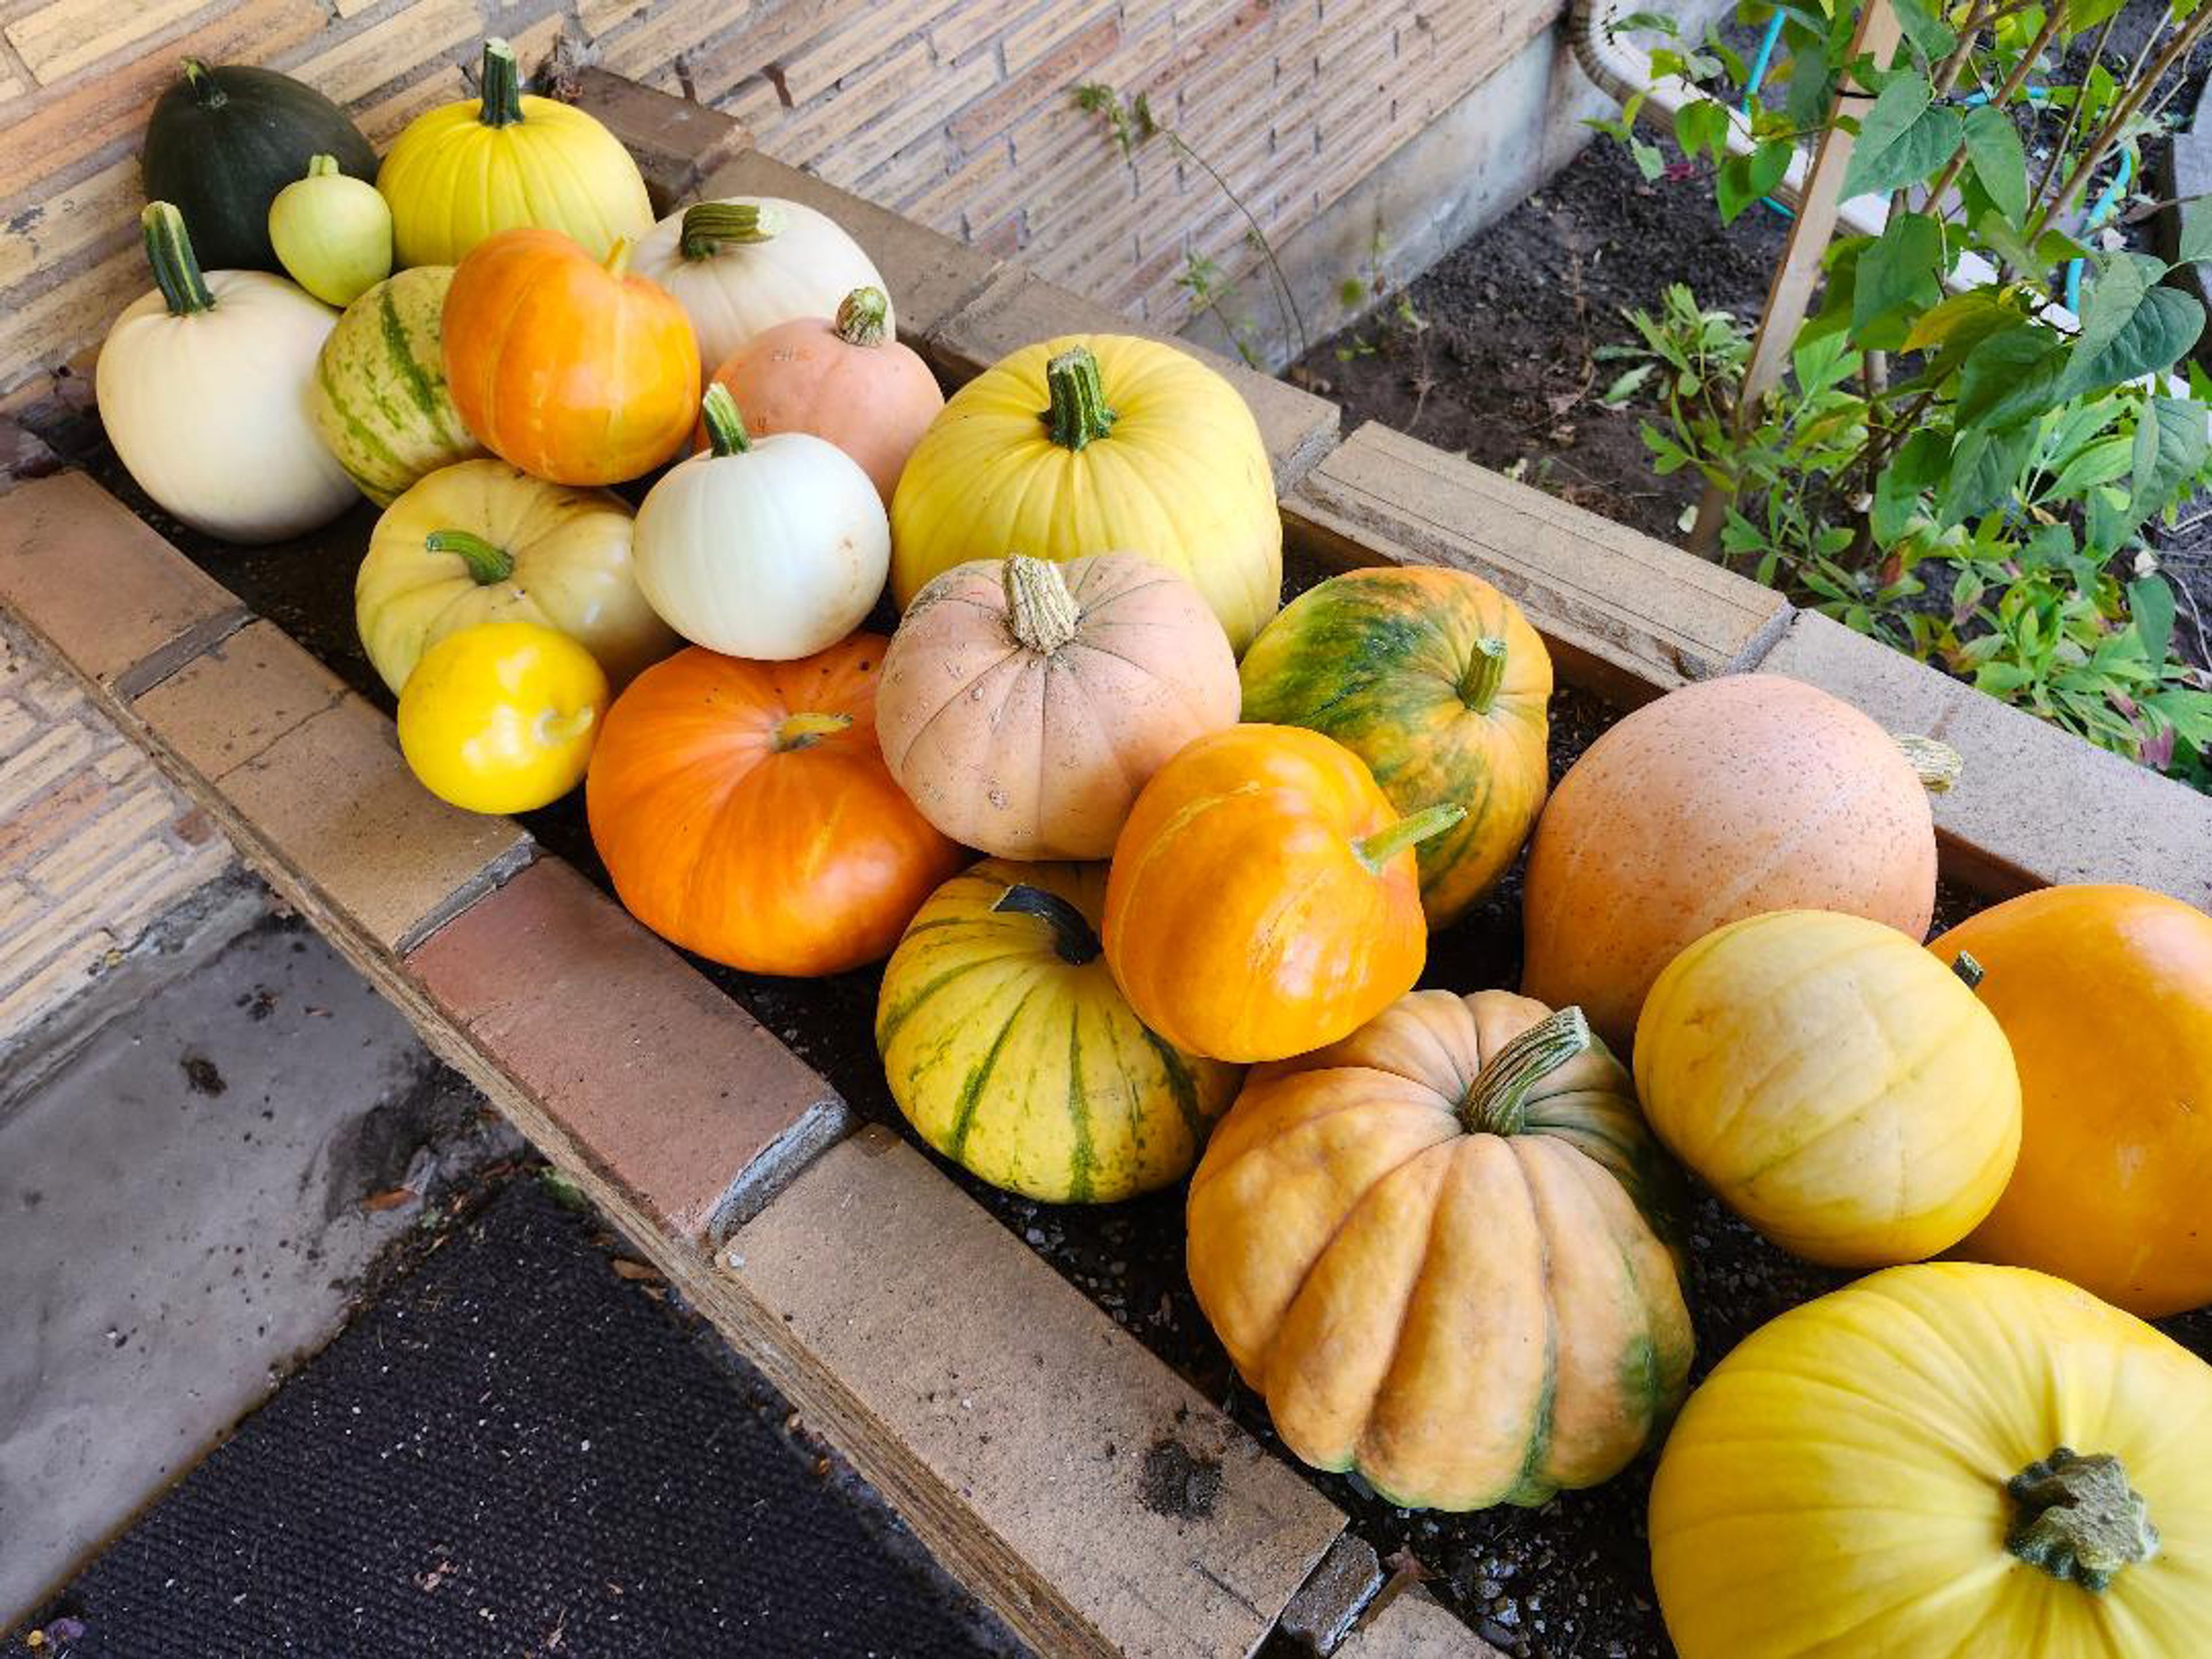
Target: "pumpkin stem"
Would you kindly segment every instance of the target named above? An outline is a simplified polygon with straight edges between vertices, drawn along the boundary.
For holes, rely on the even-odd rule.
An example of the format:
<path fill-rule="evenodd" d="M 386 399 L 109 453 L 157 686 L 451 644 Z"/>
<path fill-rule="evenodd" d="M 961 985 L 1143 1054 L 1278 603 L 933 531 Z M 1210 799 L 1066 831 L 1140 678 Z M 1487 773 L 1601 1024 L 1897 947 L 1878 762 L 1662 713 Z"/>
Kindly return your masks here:
<path fill-rule="evenodd" d="M 854 723 L 852 714 L 812 712 L 803 712 L 789 715 L 777 726 L 774 736 L 774 747 L 779 753 L 806 748 L 824 738 L 846 730 Z"/>
<path fill-rule="evenodd" d="M 1041 415 L 1053 442 L 1072 451 L 1080 451 L 1087 443 L 1107 436 L 1118 415 L 1107 405 L 1097 359 L 1086 347 L 1076 346 L 1051 357 L 1045 371 L 1051 404 Z"/>
<path fill-rule="evenodd" d="M 1508 1136 L 1522 1133 L 1527 1124 L 1529 1093 L 1536 1084 L 1597 1043 L 1583 1009 L 1571 1006 L 1549 1014 L 1509 1042 L 1486 1061 L 1459 1105 L 1458 1116 L 1469 1132 Z"/>
<path fill-rule="evenodd" d="M 2044 1460 L 2030 1463 L 2006 1483 L 2015 1508 L 2005 1547 L 2014 1556 L 2063 1582 L 2075 1582 L 2093 1591 L 2103 1591 L 2127 1565 L 2148 1560 L 2158 1553 L 2160 1534 L 2148 1519 L 2145 1500 L 2130 1486 L 2123 1462 L 2110 1454 L 2078 1455 L 2062 1445 Z"/>
<path fill-rule="evenodd" d="M 319 154 L 311 156 L 305 177 L 310 178 L 334 176 L 341 171 L 334 155 Z"/>
<path fill-rule="evenodd" d="M 1057 563 L 1022 555 L 1011 555 L 1005 562 L 1003 580 L 1011 629 L 1015 638 L 1028 649 L 1048 656 L 1072 641 L 1078 632 L 1081 612 Z"/>
<path fill-rule="evenodd" d="M 1953 973 L 1971 990 L 1978 988 L 1986 975 L 1986 969 L 1971 953 L 1961 951 L 1954 958 L 1951 965 Z"/>
<path fill-rule="evenodd" d="M 1953 787 L 1962 773 L 1964 762 L 1960 752 L 1944 743 L 1929 736 L 1892 732 L 1890 736 L 1915 771 L 1924 788 L 1930 793 L 1944 793 Z"/>
<path fill-rule="evenodd" d="M 1021 883 L 1009 887 L 991 908 L 995 912 L 1018 912 L 1042 919 L 1052 930 L 1055 951 L 1062 961 L 1077 967 L 1087 964 L 1100 956 L 1103 947 L 1097 934 L 1080 911 L 1065 898 L 1037 887 Z"/>
<path fill-rule="evenodd" d="M 685 260 L 695 262 L 713 258 L 725 244 L 753 244 L 771 240 L 785 228 L 786 214 L 773 203 L 731 203 L 710 202 L 696 204 L 685 210 L 679 231 L 679 252 Z"/>
<path fill-rule="evenodd" d="M 477 118 L 482 125 L 495 128 L 522 123 L 525 118 L 520 102 L 518 67 L 513 46 L 504 39 L 490 38 L 484 42 L 479 89 L 480 105 Z"/>
<path fill-rule="evenodd" d="M 718 380 L 710 385 L 702 400 L 702 415 L 714 456 L 719 458 L 744 453 L 753 447 L 743 423 L 740 412 L 727 386 Z"/>
<path fill-rule="evenodd" d="M 172 316 L 183 316 L 210 311 L 216 305 L 194 252 L 182 216 L 175 206 L 167 202 L 151 202 L 141 215 L 145 247 L 154 278 Z"/>
<path fill-rule="evenodd" d="M 228 101 L 227 94 L 216 81 L 205 62 L 196 58 L 187 57 L 181 61 L 181 70 L 198 106 L 204 109 L 216 109 L 225 106 Z"/>
<path fill-rule="evenodd" d="M 1438 804 L 1400 818 L 1394 825 L 1353 843 L 1353 853 L 1371 873 L 1380 874 L 1395 855 L 1455 825 L 1467 815 L 1465 807 L 1454 804 Z"/>
<path fill-rule="evenodd" d="M 512 553 L 468 531 L 441 528 L 425 536 L 425 550 L 434 554 L 453 554 L 462 559 L 472 580 L 480 586 L 490 586 L 509 580 L 516 566 Z"/>
<path fill-rule="evenodd" d="M 1475 641 L 1473 657 L 1460 684 L 1459 692 L 1464 704 L 1478 715 L 1489 714 L 1503 681 L 1506 663 L 1506 644 L 1501 638 L 1485 636 Z"/>
<path fill-rule="evenodd" d="M 617 237 L 613 242 L 603 264 L 603 268 L 609 276 L 621 281 L 626 275 L 633 250 L 631 239 L 625 237 Z"/>
<path fill-rule="evenodd" d="M 889 301 L 883 290 L 872 285 L 856 288 L 842 301 L 834 321 L 835 332 L 846 343 L 858 347 L 878 347 L 884 337 Z"/>

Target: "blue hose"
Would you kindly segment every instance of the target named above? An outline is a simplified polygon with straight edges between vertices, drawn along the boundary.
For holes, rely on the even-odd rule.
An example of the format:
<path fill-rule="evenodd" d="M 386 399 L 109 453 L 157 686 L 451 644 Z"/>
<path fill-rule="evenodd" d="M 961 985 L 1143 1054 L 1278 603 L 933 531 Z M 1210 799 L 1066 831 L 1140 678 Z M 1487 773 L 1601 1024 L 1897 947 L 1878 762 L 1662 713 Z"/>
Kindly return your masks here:
<path fill-rule="evenodd" d="M 2084 226 L 2085 233 L 2093 233 L 2115 209 L 2130 183 L 2135 159 L 2131 151 L 2124 151 L 2118 171 L 2093 206 Z M 2068 264 L 2064 287 L 2066 309 L 2079 316 L 2081 311 L 2081 293 L 2085 260 L 2077 258 Z"/>
<path fill-rule="evenodd" d="M 1762 84 L 1785 21 L 1784 13 L 1778 11 L 1769 22 L 1749 71 L 1742 111 L 1748 115 L 1750 100 Z M 1786 218 L 1794 216 L 1791 209 L 1771 196 L 1762 198 L 1765 206 Z"/>

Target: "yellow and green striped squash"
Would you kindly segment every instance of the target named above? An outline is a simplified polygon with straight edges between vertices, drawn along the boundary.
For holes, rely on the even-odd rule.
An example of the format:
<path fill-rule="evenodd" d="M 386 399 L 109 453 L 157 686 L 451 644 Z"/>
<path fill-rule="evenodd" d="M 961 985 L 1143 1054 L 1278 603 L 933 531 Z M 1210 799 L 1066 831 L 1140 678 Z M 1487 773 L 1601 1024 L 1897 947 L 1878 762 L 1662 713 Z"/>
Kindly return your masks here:
<path fill-rule="evenodd" d="M 1243 1068 L 1182 1053 L 1141 1024 L 1111 978 L 1096 932 L 1104 905 L 1106 865 L 992 861 L 979 863 L 942 885 L 918 913 L 885 969 L 876 1033 L 893 1097 L 927 1143 L 992 1185 L 1046 1201 L 1114 1201 L 1171 1184 L 1193 1168 L 1214 1120 L 1235 1095 Z"/>
<path fill-rule="evenodd" d="M 441 314 L 454 273 L 451 266 L 420 266 L 402 272 L 366 291 L 347 308 L 323 347 L 310 394 L 312 416 L 326 446 L 368 499 L 384 507 L 429 472 L 488 453 L 466 428 L 448 392 L 441 355 Z"/>

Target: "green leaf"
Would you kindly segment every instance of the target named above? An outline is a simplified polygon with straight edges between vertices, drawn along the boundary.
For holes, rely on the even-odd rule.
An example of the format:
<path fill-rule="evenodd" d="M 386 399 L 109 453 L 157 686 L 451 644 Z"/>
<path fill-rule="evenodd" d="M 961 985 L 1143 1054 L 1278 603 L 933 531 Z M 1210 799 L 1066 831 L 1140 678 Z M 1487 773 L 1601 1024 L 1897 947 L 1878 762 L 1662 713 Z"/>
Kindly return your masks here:
<path fill-rule="evenodd" d="M 1958 40 L 1954 32 L 1942 22 L 1937 8 L 1925 0 L 1895 0 L 1894 9 L 1907 40 L 1924 57 L 1933 60 L 1942 58 L 1950 52 Z"/>
<path fill-rule="evenodd" d="M 2050 268 L 2014 227 L 1999 214 L 1990 211 L 1983 213 L 1975 222 L 1975 230 L 1980 241 L 2021 275 L 2038 275 Z"/>
<path fill-rule="evenodd" d="M 1665 169 L 1665 160 L 1662 152 L 1656 146 L 1640 138 L 1631 136 L 1629 143 L 1632 156 L 1643 177 L 1648 181 L 1656 181 Z"/>
<path fill-rule="evenodd" d="M 1945 523 L 1958 523 L 1997 508 L 2009 496 L 2035 442 L 2033 428 L 2022 426 L 2006 432 L 1978 428 L 1966 432 L 1953 447 L 1949 471 L 1937 502 L 1936 516 Z"/>
<path fill-rule="evenodd" d="M 2208 457 L 2207 408 L 2192 399 L 2153 396 L 2138 422 L 2132 448 L 2132 478 L 2126 510 L 2130 527 L 2165 507 L 2180 489 L 2192 480 Z"/>
<path fill-rule="evenodd" d="M 1844 199 L 1868 192 L 1887 192 L 1925 179 L 1958 149 L 1963 137 L 1960 112 L 1947 106 L 1930 106 L 1932 91 L 1926 76 L 1915 70 L 1893 76 L 1863 118 L 1840 191 Z"/>
<path fill-rule="evenodd" d="M 2057 389 L 2065 373 L 2069 353 L 2047 330 L 2024 324 L 1991 334 L 1969 353 L 1960 373 L 1955 416 L 1960 427 L 2004 428 L 2041 416 L 2057 399 Z"/>
<path fill-rule="evenodd" d="M 2178 239 L 2177 262 L 2182 264 L 2196 264 L 2212 259 L 2212 198 L 2199 196 L 2180 203 L 2178 210 L 2180 228 Z"/>
<path fill-rule="evenodd" d="M 2204 328 L 2204 312 L 2198 300 L 2162 283 L 2150 288 L 2136 300 L 2132 308 L 2104 340 L 2101 349 L 2090 356 L 2086 344 L 2078 344 L 2061 394 L 2069 397 L 2095 387 L 2124 385 L 2147 374 L 2162 374 L 2194 345 Z M 2101 282 L 2088 307 L 2094 321 L 2105 284 Z M 2090 338 L 2089 322 L 2085 320 L 2082 340 Z"/>
<path fill-rule="evenodd" d="M 1970 166 L 1995 206 L 2011 222 L 2018 222 L 2026 214 L 2028 195 L 2025 155 L 2021 141 L 2007 110 L 1987 103 L 1971 111 L 1964 119 L 1964 137 Z"/>
<path fill-rule="evenodd" d="M 1679 27 L 1674 18 L 1666 13 L 1652 11 L 1636 11 L 1615 21 L 1610 25 L 1609 33 L 1617 33 L 1649 30 L 1660 32 L 1670 37 L 1676 36 Z"/>
<path fill-rule="evenodd" d="M 2069 9 L 2067 24 L 2069 33 L 2077 34 L 2099 27 L 2123 9 L 2126 0 L 2077 0 Z"/>
<path fill-rule="evenodd" d="M 2128 473 L 2133 463 L 2134 443 L 2128 438 L 2115 436 L 2087 446 L 2074 456 L 2060 471 L 2055 481 L 2037 497 L 2040 501 L 2072 501 L 2095 486 L 2114 481 Z"/>
<path fill-rule="evenodd" d="M 1763 143 L 1748 156 L 1729 155 L 1723 163 L 1717 176 L 1717 195 L 1723 223 L 1729 223 L 1753 203 L 1770 194 L 1785 174 L 1795 147 L 1785 140 Z"/>
<path fill-rule="evenodd" d="M 2174 596 L 2166 581 L 2154 574 L 2131 580 L 2127 588 L 2129 607 L 2132 615 L 2134 630 L 2146 661 L 2155 668 L 2165 664 L 2170 648 L 2175 617 Z"/>
<path fill-rule="evenodd" d="M 1629 369 L 1615 379 L 1601 395 L 1599 401 L 1605 407 L 1616 409 L 1623 406 L 1654 371 L 1656 365 L 1649 361 Z"/>
<path fill-rule="evenodd" d="M 1713 100 L 1700 98 L 1686 102 L 1676 112 L 1674 126 L 1676 141 L 1686 157 L 1693 157 L 1702 151 L 1710 151 L 1717 162 L 1725 159 L 1730 122 L 1726 107 Z"/>
<path fill-rule="evenodd" d="M 1852 326 L 1864 345 L 1889 347 L 1901 344 L 1907 334 L 1903 327 L 1896 328 L 1894 342 L 1863 338 L 1875 321 L 1905 307 L 1930 307 L 1942 298 L 1942 229 L 1934 218 L 1923 214 L 1901 214 L 1893 216 L 1881 234 L 1860 258 L 1853 300 Z"/>
<path fill-rule="evenodd" d="M 1937 345 L 1948 344 L 1980 327 L 1982 337 L 2019 319 L 2018 313 L 1996 298 L 1990 289 L 1972 288 L 1948 297 L 1920 316 L 1899 349 L 1911 353 Z"/>
<path fill-rule="evenodd" d="M 1926 427 L 1911 434 L 1893 455 L 1877 481 L 1870 524 L 1875 540 L 1886 548 L 1904 532 L 1909 520 L 1917 513 L 1922 495 L 1940 480 L 1951 448 L 1945 434 Z"/>

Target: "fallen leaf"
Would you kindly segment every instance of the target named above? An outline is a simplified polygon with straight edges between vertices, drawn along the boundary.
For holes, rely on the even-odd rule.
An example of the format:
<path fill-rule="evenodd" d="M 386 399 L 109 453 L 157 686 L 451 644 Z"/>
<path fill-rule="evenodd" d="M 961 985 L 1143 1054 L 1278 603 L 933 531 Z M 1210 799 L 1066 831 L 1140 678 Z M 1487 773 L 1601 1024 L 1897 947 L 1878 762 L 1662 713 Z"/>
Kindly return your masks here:
<path fill-rule="evenodd" d="M 659 1281 L 663 1276 L 658 1269 L 646 1263 L 625 1258 L 614 1258 L 611 1263 L 612 1268 L 618 1277 L 629 1281 L 649 1280 Z"/>
<path fill-rule="evenodd" d="M 1413 1553 L 1408 1546 L 1401 1545 L 1397 1550 L 1383 1559 L 1382 1565 L 1395 1577 L 1407 1577 L 1418 1583 L 1427 1581 L 1434 1576 Z"/>
<path fill-rule="evenodd" d="M 362 1208 L 372 1212 L 387 1210 L 401 1206 L 419 1196 L 411 1188 L 399 1187 L 372 1194 L 362 1200 Z"/>

